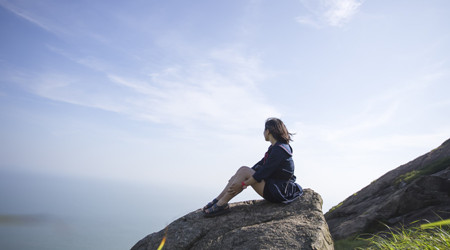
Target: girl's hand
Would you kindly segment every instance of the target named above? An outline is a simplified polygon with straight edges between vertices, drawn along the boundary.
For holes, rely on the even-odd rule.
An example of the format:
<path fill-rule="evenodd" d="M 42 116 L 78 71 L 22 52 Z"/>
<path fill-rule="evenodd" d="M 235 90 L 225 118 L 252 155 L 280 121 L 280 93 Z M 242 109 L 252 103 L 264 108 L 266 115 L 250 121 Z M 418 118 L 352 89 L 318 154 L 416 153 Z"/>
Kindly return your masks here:
<path fill-rule="evenodd" d="M 236 194 L 242 191 L 243 190 L 241 184 L 237 183 L 232 184 L 229 188 L 228 191 L 229 192 L 233 194 Z"/>

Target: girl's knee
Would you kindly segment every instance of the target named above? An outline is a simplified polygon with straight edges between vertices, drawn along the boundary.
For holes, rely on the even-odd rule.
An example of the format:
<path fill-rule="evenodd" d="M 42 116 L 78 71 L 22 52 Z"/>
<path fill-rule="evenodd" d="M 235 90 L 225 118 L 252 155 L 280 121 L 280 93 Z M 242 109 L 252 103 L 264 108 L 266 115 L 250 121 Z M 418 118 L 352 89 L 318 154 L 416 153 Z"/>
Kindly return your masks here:
<path fill-rule="evenodd" d="M 238 175 L 248 174 L 251 173 L 252 169 L 246 166 L 243 166 L 239 168 L 236 173 Z"/>
<path fill-rule="evenodd" d="M 247 178 L 252 175 L 254 174 L 254 170 L 246 166 L 243 166 L 239 168 L 236 175 L 239 176 Z"/>
<path fill-rule="evenodd" d="M 249 171 L 247 170 L 252 169 L 246 166 L 241 166 L 238 170 L 238 172 L 245 171 Z"/>

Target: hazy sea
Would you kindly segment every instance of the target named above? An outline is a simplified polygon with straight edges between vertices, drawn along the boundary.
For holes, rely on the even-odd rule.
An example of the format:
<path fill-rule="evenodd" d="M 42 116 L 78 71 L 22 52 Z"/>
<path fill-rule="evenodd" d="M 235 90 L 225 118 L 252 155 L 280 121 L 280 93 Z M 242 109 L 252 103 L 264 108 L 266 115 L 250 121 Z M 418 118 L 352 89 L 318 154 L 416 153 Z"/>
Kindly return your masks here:
<path fill-rule="evenodd" d="M 178 187 L 173 184 L 166 187 L 160 187 L 142 184 L 129 184 L 121 182 L 105 181 L 16 172 L 0 170 L 0 249 L 7 250 L 31 249 L 38 250 L 81 250 L 85 249 L 100 250 L 118 250 L 129 249 L 139 240 L 151 233 L 161 230 L 174 220 L 186 214 L 199 208 L 209 198 L 210 194 L 203 193 L 199 190 Z"/>

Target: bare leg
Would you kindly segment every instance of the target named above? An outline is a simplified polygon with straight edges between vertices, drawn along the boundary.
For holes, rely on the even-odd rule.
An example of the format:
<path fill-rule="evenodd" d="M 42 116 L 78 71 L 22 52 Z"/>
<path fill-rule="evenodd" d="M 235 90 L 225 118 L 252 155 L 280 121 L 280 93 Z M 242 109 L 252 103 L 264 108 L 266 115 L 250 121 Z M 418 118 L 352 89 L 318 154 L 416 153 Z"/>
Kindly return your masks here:
<path fill-rule="evenodd" d="M 247 180 L 252 177 L 255 172 L 253 169 L 244 166 L 244 167 L 239 168 L 235 175 L 231 178 L 226 186 L 219 196 L 216 198 L 220 201 L 218 201 L 217 205 L 221 206 L 227 203 L 234 197 L 242 191 L 242 190 L 237 193 L 233 193 L 229 191 L 229 187 L 235 184 L 236 184 L 240 185 L 242 182 Z M 263 196 L 263 192 L 265 183 L 266 182 L 262 181 L 261 182 L 253 184 L 252 186 L 255 191 L 262 196 Z"/>
<path fill-rule="evenodd" d="M 236 175 L 238 174 L 236 174 L 232 176 L 223 190 L 216 199 L 219 200 L 223 197 L 224 197 L 228 190 L 230 186 L 234 183 L 235 183 Z"/>

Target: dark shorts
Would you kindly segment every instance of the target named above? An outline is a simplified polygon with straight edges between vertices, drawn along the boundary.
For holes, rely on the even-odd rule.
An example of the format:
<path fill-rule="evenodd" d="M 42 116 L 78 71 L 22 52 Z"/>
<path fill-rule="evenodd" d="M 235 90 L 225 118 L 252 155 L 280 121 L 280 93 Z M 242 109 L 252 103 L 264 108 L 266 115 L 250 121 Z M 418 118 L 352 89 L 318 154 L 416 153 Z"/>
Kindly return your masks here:
<path fill-rule="evenodd" d="M 294 182 L 281 180 L 267 179 L 265 181 L 265 185 L 263 193 L 263 198 L 270 202 L 279 203 L 283 203 L 287 204 L 293 201 L 302 195 L 303 191 L 300 185 Z"/>

